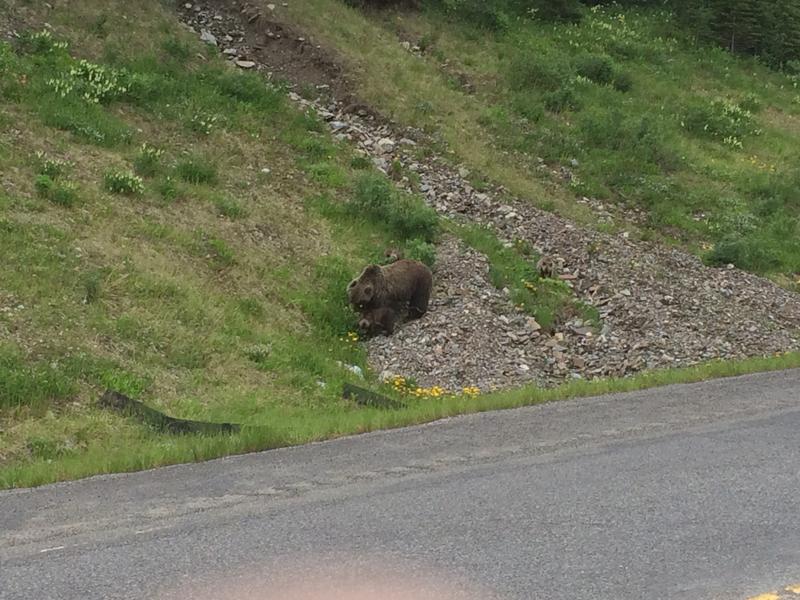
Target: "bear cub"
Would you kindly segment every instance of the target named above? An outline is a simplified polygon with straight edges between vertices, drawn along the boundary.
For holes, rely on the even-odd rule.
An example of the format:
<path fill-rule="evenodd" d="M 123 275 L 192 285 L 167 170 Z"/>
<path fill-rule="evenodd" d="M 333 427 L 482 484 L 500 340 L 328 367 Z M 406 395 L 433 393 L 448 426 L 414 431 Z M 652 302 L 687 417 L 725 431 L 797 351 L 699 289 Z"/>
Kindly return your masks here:
<path fill-rule="evenodd" d="M 397 315 L 395 311 L 388 307 L 380 307 L 382 308 L 367 309 L 362 313 L 358 325 L 359 329 L 370 335 L 375 335 L 380 334 L 391 335 L 394 331 L 397 320 Z"/>

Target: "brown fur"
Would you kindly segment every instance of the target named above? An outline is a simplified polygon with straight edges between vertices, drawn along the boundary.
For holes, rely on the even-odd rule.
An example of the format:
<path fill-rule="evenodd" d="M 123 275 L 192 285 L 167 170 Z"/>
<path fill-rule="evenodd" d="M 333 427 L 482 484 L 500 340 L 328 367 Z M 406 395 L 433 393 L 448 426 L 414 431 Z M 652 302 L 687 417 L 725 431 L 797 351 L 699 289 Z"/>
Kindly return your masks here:
<path fill-rule="evenodd" d="M 358 311 L 387 307 L 397 312 L 402 312 L 407 306 L 410 318 L 418 318 L 427 311 L 432 285 L 432 274 L 429 268 L 421 262 L 407 259 L 401 259 L 385 266 L 371 265 L 366 267 L 358 278 L 350 282 L 347 289 L 348 300 Z"/>
<path fill-rule="evenodd" d="M 536 265 L 539 276 L 543 278 L 553 278 L 557 274 L 558 266 L 556 261 L 553 257 L 547 256 L 542 256 Z"/>
<path fill-rule="evenodd" d="M 388 307 L 382 307 L 365 310 L 362 314 L 358 324 L 359 328 L 370 335 L 375 335 L 381 333 L 391 335 L 394 331 L 397 319 L 397 315 L 394 310 Z"/>
<path fill-rule="evenodd" d="M 390 247 L 385 250 L 384 255 L 388 262 L 395 262 L 399 260 L 404 258 L 403 250 L 394 247 Z"/>

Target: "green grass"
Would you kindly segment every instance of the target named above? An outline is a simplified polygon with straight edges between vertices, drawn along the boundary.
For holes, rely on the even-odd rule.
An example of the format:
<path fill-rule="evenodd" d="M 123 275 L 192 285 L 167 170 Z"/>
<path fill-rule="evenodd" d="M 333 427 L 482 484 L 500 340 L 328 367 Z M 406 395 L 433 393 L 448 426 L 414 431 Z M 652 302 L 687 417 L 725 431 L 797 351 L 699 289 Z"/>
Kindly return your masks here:
<path fill-rule="evenodd" d="M 215 164 L 207 158 L 202 156 L 192 156 L 182 160 L 177 164 L 176 169 L 177 174 L 184 182 L 195 184 L 207 184 L 212 185 L 217 182 L 218 178 L 217 168 Z"/>
<path fill-rule="evenodd" d="M 133 162 L 134 169 L 137 175 L 144 177 L 153 177 L 160 173 L 162 169 L 161 160 L 163 150 L 156 148 L 145 143 L 140 149 Z"/>
<path fill-rule="evenodd" d="M 82 0 L 52 22 L 57 33 L 15 51 L 0 44 L 0 55 L 12 71 L 13 91 L 0 97 L 3 109 L 23 130 L 20 138 L 0 131 L 0 165 L 15 191 L 0 202 L 1 281 L 0 330 L 11 333 L 3 348 L 0 418 L 0 479 L 10 485 L 21 485 L 20 473 L 38 471 L 47 463 L 56 479 L 183 460 L 186 452 L 196 458 L 348 433 L 360 410 L 340 397 L 343 382 L 361 380 L 346 366 L 359 365 L 373 386 L 364 351 L 349 334 L 358 320 L 346 302 L 345 286 L 366 263 L 383 261 L 384 248 L 396 245 L 407 255 L 433 264 L 440 221 L 418 196 L 397 191 L 389 180 L 357 161 L 349 148 L 333 143 L 320 121 L 289 106 L 280 90 L 249 74 L 228 71 L 218 60 L 196 58 L 205 49 L 195 40 L 181 37 L 179 25 L 153 0 L 131 25 L 117 21 L 117 9 L 95 0 Z M 95 400 L 108 386 L 176 416 L 267 425 L 279 433 L 249 432 L 234 440 L 173 439 L 98 408 Z M 85 11 L 105 14 L 104 29 L 122 35 L 98 38 L 78 16 Z M 55 205 L 59 188 L 80 189 L 80 206 L 66 212 Z M 85 69 L 113 83 L 113 92 L 86 88 Z M 88 123 L 97 132 L 125 131 L 125 136 L 85 135 L 63 123 Z M 225 114 L 208 128 L 186 126 L 197 115 Z M 64 118 L 56 122 L 49 117 L 54 109 Z M 72 82 L 54 88 L 48 81 Z"/>
<path fill-rule="evenodd" d="M 43 174 L 36 177 L 34 185 L 39 196 L 48 200 L 54 204 L 66 207 L 71 207 L 77 202 L 77 193 L 74 185 L 68 182 L 56 181 L 48 175 Z"/>
<path fill-rule="evenodd" d="M 309 0 L 311 4 L 287 9 L 294 21 L 342 54 L 355 74 L 360 95 L 403 124 L 421 127 L 443 142 L 439 151 L 543 207 L 592 225 L 593 217 L 574 199 L 589 195 L 619 208 L 614 226 L 641 230 L 640 234 L 683 245 L 715 264 L 730 262 L 750 271 L 780 277 L 800 272 L 800 212 L 784 184 L 796 180 L 800 158 L 800 79 L 715 48 L 698 45 L 659 9 L 623 9 L 616 5 L 589 9 L 579 24 L 530 19 L 512 20 L 493 31 L 433 9 L 360 11 L 333 0 Z M 626 208 L 644 209 L 648 221 L 640 225 L 624 224 Z M 421 60 L 404 50 L 397 39 L 416 41 L 426 49 Z M 455 71 L 472 83 L 471 93 L 450 84 Z M 563 166 L 573 171 L 568 183 L 551 174 Z"/>
<path fill-rule="evenodd" d="M 421 199 L 399 191 L 382 175 L 372 173 L 361 175 L 356 179 L 352 197 L 348 204 L 348 208 L 354 217 L 364 216 L 376 222 L 382 223 L 403 240 L 419 238 L 429 242 L 435 240 L 439 227 L 439 220 L 435 211 L 423 203 Z"/>
<path fill-rule="evenodd" d="M 75 386 L 73 381 L 56 367 L 40 364 L 30 364 L 11 348 L 0 345 L 0 409 L 17 408 L 24 406 L 29 407 L 37 407 L 47 403 L 66 399 L 74 392 Z"/>
<path fill-rule="evenodd" d="M 553 389 L 523 388 L 507 392 L 475 396 L 446 397 L 434 400 L 406 400 L 406 407 L 391 411 L 356 407 L 348 403 L 324 408 L 296 406 L 261 412 L 247 419 L 247 405 L 254 400 L 245 396 L 231 400 L 224 415 L 238 414 L 248 425 L 240 434 L 213 436 L 162 436 L 134 423 L 126 423 L 116 431 L 116 439 L 106 445 L 90 444 L 91 440 L 114 417 L 101 413 L 68 417 L 44 435 L 32 435 L 27 441 L 32 460 L 0 470 L 0 488 L 26 487 L 102 473 L 133 471 L 171 464 L 206 460 L 220 456 L 294 445 L 346 435 L 423 423 L 460 414 L 521 407 L 554 401 L 612 393 L 630 392 L 658 386 L 695 382 L 711 378 L 728 377 L 756 372 L 800 367 L 800 353 L 776 357 L 708 363 L 686 368 L 651 372 L 624 379 L 608 379 L 572 382 Z M 71 425 L 78 429 L 69 436 L 64 433 Z M 207 418 L 222 417 L 220 413 L 212 414 Z"/>
<path fill-rule="evenodd" d="M 60 465 L 82 462 L 96 472 L 107 470 L 92 463 L 117 446 L 141 463 L 176 442 L 94 406 L 99 393 L 109 386 L 178 416 L 266 423 L 304 412 L 335 415 L 342 407 L 341 384 L 357 377 L 339 364 L 366 366 L 363 351 L 344 339 L 357 320 L 346 304 L 345 283 L 393 240 L 385 227 L 340 213 L 324 215 L 305 200 L 326 191 L 337 206 L 347 202 L 359 173 L 350 169 L 351 155 L 322 136 L 322 124 L 287 105 L 282 91 L 254 75 L 230 71 L 219 59 L 201 60 L 202 45 L 183 34 L 174 17 L 154 1 L 139 8 L 82 0 L 53 19 L 54 37 L 28 36 L 34 41 L 17 50 L 0 44 L 2 65 L 0 107 L 22 132 L 0 131 L 0 166 L 14 191 L 0 200 L 0 281 L 0 330 L 5 335 L 0 370 L 0 473 L 12 473 L 47 460 Z M 112 94 L 88 88 L 81 74 L 86 69 L 116 83 Z M 106 15 L 104 29 L 117 33 L 99 39 L 79 16 L 85 13 Z M 185 126 L 196 115 L 225 114 L 205 132 Z M 75 203 L 61 194 L 64 189 L 79 190 L 80 210 L 60 210 Z M 280 185 L 260 171 L 265 164 L 281 176 Z M 69 85 L 54 88 L 50 81 L 68 81 Z M 133 26 L 118 16 L 136 17 Z"/>
<path fill-rule="evenodd" d="M 489 229 L 475 226 L 460 226 L 451 224 L 448 228 L 467 244 L 487 256 L 490 262 L 490 278 L 497 289 L 509 288 L 511 300 L 517 307 L 532 315 L 545 330 L 551 329 L 558 323 L 577 316 L 588 324 L 599 325 L 599 317 L 596 310 L 575 298 L 571 289 L 563 280 L 540 278 L 536 268 L 538 257 L 523 240 L 517 240 L 509 247 L 500 242 Z"/>

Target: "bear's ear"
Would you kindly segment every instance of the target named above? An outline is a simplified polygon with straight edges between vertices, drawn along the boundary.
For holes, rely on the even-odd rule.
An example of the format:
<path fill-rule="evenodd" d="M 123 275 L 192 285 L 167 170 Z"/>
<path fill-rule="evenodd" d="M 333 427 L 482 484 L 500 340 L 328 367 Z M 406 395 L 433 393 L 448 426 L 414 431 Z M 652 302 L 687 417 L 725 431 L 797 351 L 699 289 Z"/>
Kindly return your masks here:
<path fill-rule="evenodd" d="M 378 265 L 373 264 L 368 266 L 367 266 L 364 271 L 364 275 L 376 275 L 380 273 L 382 268 Z"/>
<path fill-rule="evenodd" d="M 357 282 L 358 281 L 354 279 L 348 284 L 347 288 L 348 290 L 353 288 L 356 284 Z"/>

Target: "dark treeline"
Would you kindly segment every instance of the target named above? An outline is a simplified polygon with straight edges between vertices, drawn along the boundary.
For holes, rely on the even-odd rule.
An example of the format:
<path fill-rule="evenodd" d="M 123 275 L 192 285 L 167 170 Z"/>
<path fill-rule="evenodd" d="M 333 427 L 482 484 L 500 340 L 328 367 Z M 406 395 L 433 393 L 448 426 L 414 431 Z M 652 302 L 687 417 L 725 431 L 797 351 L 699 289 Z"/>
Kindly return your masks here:
<path fill-rule="evenodd" d="M 677 16 L 677 24 L 702 41 L 715 43 L 735 53 L 756 55 L 770 65 L 800 71 L 800 0 L 618 0 L 618 4 L 630 6 L 658 7 L 670 10 Z M 603 0 L 422 0 L 489 29 L 501 30 L 508 27 L 518 18 L 528 16 L 546 20 L 578 22 L 589 5 L 608 4 Z"/>

